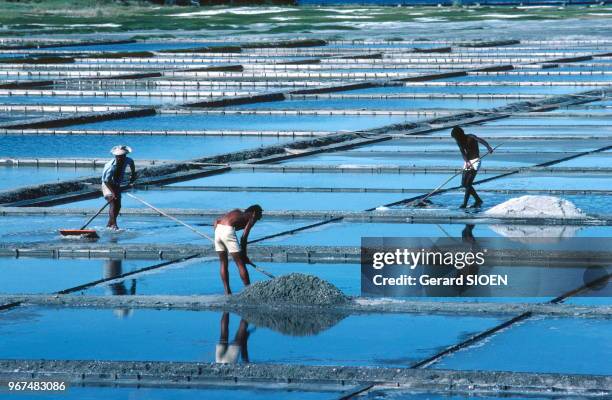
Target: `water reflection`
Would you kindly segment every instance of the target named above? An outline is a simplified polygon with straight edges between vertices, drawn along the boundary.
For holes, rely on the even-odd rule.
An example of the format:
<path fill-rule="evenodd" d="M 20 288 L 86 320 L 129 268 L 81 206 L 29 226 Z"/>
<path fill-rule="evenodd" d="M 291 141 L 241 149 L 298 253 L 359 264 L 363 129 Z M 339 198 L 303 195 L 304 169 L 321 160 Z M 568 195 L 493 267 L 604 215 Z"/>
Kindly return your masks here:
<path fill-rule="evenodd" d="M 512 225 L 500 225 L 496 224 L 490 226 L 491 230 L 503 237 L 506 237 L 516 242 L 521 243 L 529 244 L 533 238 L 537 238 L 539 241 L 546 240 L 550 243 L 560 243 L 566 238 L 575 237 L 582 228 L 581 226 L 561 225 L 520 225 L 516 224 Z"/>
<path fill-rule="evenodd" d="M 106 287 L 106 295 L 113 296 L 136 295 L 136 279 L 131 279 L 129 289 L 126 285 L 126 281 L 122 280 L 120 281 L 111 281 Z M 105 261 L 103 268 L 103 279 L 111 279 L 120 277 L 123 273 L 123 264 L 122 260 L 116 259 L 110 259 Z M 115 315 L 120 318 L 124 318 L 132 315 L 133 311 L 132 309 L 125 307 L 120 307 L 113 310 Z"/>
<path fill-rule="evenodd" d="M 239 355 L 243 363 L 249 363 L 248 348 L 247 344 L 251 331 L 248 330 L 248 322 L 242 318 L 239 325 L 232 342 L 228 344 L 230 315 L 228 312 L 223 312 L 220 323 L 220 335 L 219 342 L 216 346 L 215 353 L 215 362 L 223 364 L 234 364 L 238 362 Z"/>
<path fill-rule="evenodd" d="M 215 362 L 221 364 L 249 363 L 248 340 L 256 328 L 265 328 L 289 336 L 314 336 L 331 328 L 349 315 L 341 311 L 327 311 L 317 310 L 306 312 L 302 309 L 284 309 L 284 310 L 254 307 L 250 307 L 233 311 L 235 317 L 241 319 L 231 342 L 229 341 L 230 327 L 230 312 L 223 312 L 221 316 L 219 341 L 215 348 Z"/>
<path fill-rule="evenodd" d="M 310 309 L 306 312 L 302 309 L 297 309 L 289 307 L 285 307 L 277 309 L 265 308 L 249 308 L 234 311 L 244 319 L 259 327 L 264 327 L 285 335 L 296 336 L 307 336 L 316 335 L 331 328 L 349 315 L 341 310 L 324 310 Z"/>
<path fill-rule="evenodd" d="M 609 281 L 612 276 L 609 265 L 608 267 L 601 265 L 594 265 L 585 269 L 583 277 L 583 282 L 585 287 L 589 289 L 582 295 L 598 297 L 609 297 L 612 293 L 612 289 L 609 285 Z"/>
<path fill-rule="evenodd" d="M 462 243 L 466 251 L 469 251 L 475 254 L 483 251 L 483 249 L 473 235 L 474 224 L 466 224 L 462 232 Z M 456 271 L 457 276 L 463 276 L 464 280 L 469 276 L 475 276 L 478 274 L 481 267 L 475 260 L 469 261 L 468 259 L 464 268 Z M 458 285 L 456 284 L 452 286 L 460 293 L 462 294 L 470 287 L 466 285 Z M 484 263 L 482 266 L 486 266 Z"/>
<path fill-rule="evenodd" d="M 466 258 L 461 264 L 465 265 L 461 268 L 457 268 L 453 265 L 449 266 L 435 262 L 423 265 L 423 274 L 436 278 L 449 278 L 452 283 L 447 285 L 427 285 L 423 286 L 424 294 L 429 297 L 482 296 L 487 296 L 490 292 L 490 288 L 486 286 L 475 287 L 466 284 L 468 277 L 474 278 L 479 275 L 481 269 L 485 271 L 489 268 L 486 257 L 483 264 L 478 264 L 476 259 L 470 259 Z M 438 241 L 434 244 L 433 248 L 438 248 L 439 245 L 440 250 L 475 254 L 483 251 L 483 247 L 473 233 L 475 224 L 466 224 L 461 233 L 461 240 L 455 239 L 449 236 Z"/>

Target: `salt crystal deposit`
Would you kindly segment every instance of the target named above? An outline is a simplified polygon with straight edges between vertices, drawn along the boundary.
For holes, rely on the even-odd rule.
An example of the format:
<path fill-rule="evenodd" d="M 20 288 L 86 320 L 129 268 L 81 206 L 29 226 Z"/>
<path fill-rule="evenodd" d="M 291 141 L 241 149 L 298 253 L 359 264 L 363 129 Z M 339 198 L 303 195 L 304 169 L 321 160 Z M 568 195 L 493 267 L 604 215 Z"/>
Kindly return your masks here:
<path fill-rule="evenodd" d="M 288 304 L 321 306 L 345 304 L 349 300 L 338 288 L 326 281 L 314 276 L 297 273 L 293 273 L 270 280 L 259 282 L 247 287 L 239 294 L 231 299 L 242 303 L 265 304 L 276 304 L 283 303 Z"/>
<path fill-rule="evenodd" d="M 533 218 L 585 218 L 586 214 L 584 213 L 572 203 L 566 200 L 552 196 L 541 196 L 527 195 L 511 199 L 492 208 L 484 213 L 489 216 L 502 217 Z"/>

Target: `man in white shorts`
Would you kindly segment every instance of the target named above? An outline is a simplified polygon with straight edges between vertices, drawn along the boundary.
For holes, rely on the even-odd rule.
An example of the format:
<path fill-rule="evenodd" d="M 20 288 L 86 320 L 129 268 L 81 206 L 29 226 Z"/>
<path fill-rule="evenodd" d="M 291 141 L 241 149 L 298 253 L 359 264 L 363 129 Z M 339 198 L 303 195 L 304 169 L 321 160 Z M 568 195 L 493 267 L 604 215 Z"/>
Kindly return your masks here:
<path fill-rule="evenodd" d="M 462 128 L 457 126 L 452 129 L 451 135 L 457 143 L 464 160 L 464 168 L 462 176 L 462 185 L 465 189 L 464 200 L 460 208 L 466 208 L 470 195 L 474 197 L 475 201 L 472 207 L 477 208 L 484 204 L 473 187 L 473 183 L 480 166 L 479 143 L 487 147 L 489 153 L 493 153 L 493 148 L 489 145 L 487 141 L 473 134 L 465 134 Z"/>
<path fill-rule="evenodd" d="M 248 236 L 252 228 L 259 219 L 261 219 L 263 210 L 259 205 L 253 205 L 244 210 L 234 209 L 216 220 L 214 224 L 215 232 L 214 246 L 220 260 L 220 271 L 225 293 L 231 296 L 231 291 L 229 283 L 228 266 L 228 252 L 232 257 L 238 268 L 240 276 L 245 286 L 250 285 L 250 279 L 246 264 L 252 264 L 247 255 Z M 244 230 L 239 243 L 235 233 L 240 230 Z"/>

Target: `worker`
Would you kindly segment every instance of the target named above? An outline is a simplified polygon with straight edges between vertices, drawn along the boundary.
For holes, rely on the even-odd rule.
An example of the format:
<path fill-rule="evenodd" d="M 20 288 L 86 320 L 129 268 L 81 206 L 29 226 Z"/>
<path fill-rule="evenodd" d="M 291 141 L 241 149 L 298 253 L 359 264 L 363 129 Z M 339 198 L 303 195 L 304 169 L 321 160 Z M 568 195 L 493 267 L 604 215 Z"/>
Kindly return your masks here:
<path fill-rule="evenodd" d="M 123 182 L 126 169 L 129 165 L 130 169 L 130 184 L 133 184 L 137 176 L 134 161 L 126 155 L 133 151 L 129 146 L 121 145 L 112 148 L 111 153 L 115 157 L 105 164 L 102 175 L 102 192 L 106 201 L 110 203 L 109 216 L 107 227 L 108 229 L 118 230 L 117 220 L 121 207 L 121 186 Z"/>
<path fill-rule="evenodd" d="M 486 140 L 472 134 L 466 134 L 462 128 L 455 126 L 452 130 L 451 135 L 456 141 L 462 155 L 464 162 L 462 177 L 462 185 L 465 189 L 464 199 L 460 208 L 466 208 L 470 195 L 474 197 L 475 201 L 472 207 L 477 208 L 482 206 L 483 202 L 473 187 L 473 183 L 478 171 L 480 164 L 479 143 L 487 147 L 489 153 L 493 153 L 493 149 Z"/>
<path fill-rule="evenodd" d="M 232 257 L 238 268 L 241 279 L 244 285 L 248 286 L 250 282 L 249 274 L 246 268 L 246 264 L 253 264 L 248 257 L 247 252 L 247 246 L 249 234 L 256 222 L 261 219 L 263 210 L 259 205 L 252 205 L 243 211 L 235 209 L 218 218 L 214 223 L 215 236 L 214 241 L 215 250 L 218 254 L 220 261 L 220 273 L 226 295 L 231 295 L 228 272 L 228 252 Z M 240 230 L 244 230 L 240 242 L 238 242 L 236 234 Z"/>

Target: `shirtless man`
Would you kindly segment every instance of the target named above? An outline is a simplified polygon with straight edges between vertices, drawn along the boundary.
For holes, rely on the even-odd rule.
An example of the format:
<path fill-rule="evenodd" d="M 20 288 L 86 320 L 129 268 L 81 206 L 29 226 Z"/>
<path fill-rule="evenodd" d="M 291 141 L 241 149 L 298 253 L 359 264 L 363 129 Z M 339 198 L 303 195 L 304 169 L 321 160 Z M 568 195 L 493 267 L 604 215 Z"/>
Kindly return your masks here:
<path fill-rule="evenodd" d="M 243 211 L 235 209 L 217 219 L 214 224 L 215 232 L 215 239 L 214 244 L 220 260 L 220 272 L 226 295 L 231 295 L 231 291 L 229 283 L 228 266 L 228 253 L 230 253 L 239 270 L 240 277 L 246 287 L 250 284 L 249 274 L 245 264 L 252 264 L 247 255 L 247 246 L 249 233 L 254 225 L 262 216 L 262 208 L 258 205 L 252 205 Z M 236 234 L 237 230 L 244 230 L 239 243 Z"/>
<path fill-rule="evenodd" d="M 491 154 L 493 149 L 486 140 L 472 134 L 465 134 L 462 128 L 457 126 L 452 129 L 451 135 L 457 143 L 464 160 L 464 168 L 462 178 L 462 185 L 465 189 L 464 200 L 460 208 L 466 208 L 470 195 L 474 196 L 475 202 L 472 207 L 477 208 L 484 204 L 473 187 L 473 183 L 478 171 L 480 164 L 479 143 L 484 145 Z"/>

